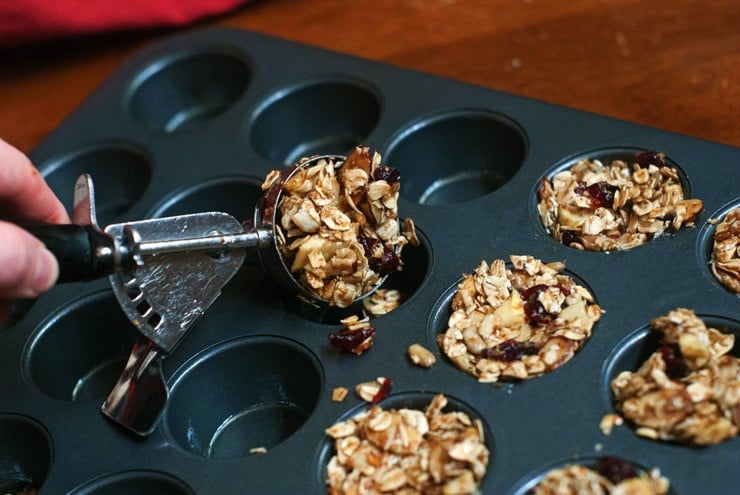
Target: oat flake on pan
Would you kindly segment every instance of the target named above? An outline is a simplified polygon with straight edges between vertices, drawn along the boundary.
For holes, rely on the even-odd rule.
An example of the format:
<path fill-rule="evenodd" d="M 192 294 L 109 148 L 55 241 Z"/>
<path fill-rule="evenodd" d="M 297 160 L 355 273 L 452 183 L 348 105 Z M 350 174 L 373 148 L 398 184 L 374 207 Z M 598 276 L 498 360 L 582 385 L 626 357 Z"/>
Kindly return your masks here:
<path fill-rule="evenodd" d="M 659 348 L 635 372 L 623 371 L 610 383 L 618 411 L 635 426 L 638 435 L 652 439 L 678 442 L 698 446 L 712 445 L 737 436 L 740 425 L 740 359 L 728 354 L 734 346 L 734 336 L 709 327 L 690 310 L 679 308 L 651 321 L 652 329 L 663 334 Z"/>
<path fill-rule="evenodd" d="M 329 495 L 369 494 L 374 495 L 389 493 L 405 495 L 454 493 L 461 495 L 478 493 L 478 487 L 486 473 L 489 456 L 480 419 L 473 420 L 463 412 L 441 412 L 447 404 L 446 396 L 438 393 L 424 411 L 412 409 L 387 410 L 374 406 L 348 420 L 336 423 L 325 431 L 334 441 L 335 454 L 329 461 L 326 472 Z"/>
<path fill-rule="evenodd" d="M 703 207 L 702 201 L 697 199 L 685 199 L 682 185 L 675 168 L 666 166 L 664 154 L 648 151 L 636 154 L 632 164 L 617 159 L 606 165 L 598 160 L 581 160 L 567 170 L 555 174 L 551 179 L 543 178 L 538 191 L 538 211 L 543 225 L 557 241 L 577 249 L 592 251 L 624 250 L 643 244 L 664 233 L 678 230 L 683 225 L 691 226 Z"/>
<path fill-rule="evenodd" d="M 658 469 L 652 469 L 646 472 L 641 472 L 630 463 L 618 458 L 605 456 L 598 459 L 593 469 L 582 465 L 571 465 L 549 471 L 535 488 L 530 491 L 532 495 L 663 495 L 669 492 L 670 483 L 667 478 L 663 477 Z"/>
<path fill-rule="evenodd" d="M 730 211 L 716 227 L 713 239 L 713 246 L 710 264 L 712 272 L 722 285 L 735 294 L 740 294 L 740 207 L 736 207 Z"/>
<path fill-rule="evenodd" d="M 332 158 L 318 160 L 315 164 L 303 167 L 299 165 L 308 159 L 299 160 L 298 168 L 282 185 L 283 192 L 279 206 L 279 222 L 275 227 L 282 254 L 290 270 L 302 285 L 317 296 L 339 307 L 346 307 L 375 288 L 382 277 L 402 268 L 400 253 L 403 246 L 410 242 L 418 242 L 412 220 L 399 223 L 397 204 L 400 186 L 400 175 L 396 169 L 381 165 L 381 156 L 377 153 L 371 154 L 368 147 L 357 147 L 343 163 L 336 163 Z M 281 180 L 281 170 L 269 173 L 261 187 L 267 191 L 276 181 Z"/>
<path fill-rule="evenodd" d="M 511 255 L 512 269 L 507 269 L 505 261 L 498 259 L 489 264 L 483 260 L 473 274 L 464 276 L 452 301 L 452 312 L 445 332 L 436 337 L 442 351 L 457 367 L 478 378 L 479 382 L 495 382 L 501 379 L 528 379 L 553 370 L 570 360 L 589 337 L 595 323 L 601 316 L 601 310 L 588 290 L 563 273 L 565 265 L 559 262 L 546 264 L 530 256 Z"/>

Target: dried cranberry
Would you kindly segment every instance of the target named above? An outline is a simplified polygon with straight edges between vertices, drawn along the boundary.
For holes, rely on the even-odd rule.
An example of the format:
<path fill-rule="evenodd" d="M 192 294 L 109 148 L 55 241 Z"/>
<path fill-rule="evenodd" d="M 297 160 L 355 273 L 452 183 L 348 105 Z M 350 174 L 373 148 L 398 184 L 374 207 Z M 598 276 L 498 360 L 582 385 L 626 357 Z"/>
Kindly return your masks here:
<path fill-rule="evenodd" d="M 586 189 L 589 195 L 592 207 L 597 208 L 602 207 L 609 208 L 613 207 L 614 195 L 618 188 L 610 185 L 606 181 L 601 181 L 588 186 Z"/>
<path fill-rule="evenodd" d="M 570 230 L 562 230 L 560 233 L 561 239 L 561 243 L 567 246 L 569 246 L 574 243 L 580 243 L 581 240 L 578 232 Z"/>
<path fill-rule="evenodd" d="M 519 359 L 525 355 L 533 355 L 539 353 L 539 347 L 535 344 L 531 342 L 520 342 L 513 339 L 509 339 L 494 347 L 483 349 L 480 355 L 484 358 L 504 361 L 509 362 Z"/>
<path fill-rule="evenodd" d="M 689 374 L 689 369 L 678 345 L 676 344 L 665 344 L 660 347 L 659 351 L 663 360 L 666 365 L 666 374 L 672 379 L 676 380 L 684 377 Z"/>
<path fill-rule="evenodd" d="M 379 239 L 372 237 L 365 237 L 360 237 L 360 242 L 363 247 L 365 256 L 369 258 L 378 256 L 379 251 L 383 243 Z"/>
<path fill-rule="evenodd" d="M 614 484 L 617 484 L 627 479 L 633 478 L 638 476 L 636 469 L 630 462 L 613 456 L 603 456 L 598 458 L 595 469 L 600 475 L 606 478 Z"/>
<path fill-rule="evenodd" d="M 372 404 L 376 404 L 388 397 L 391 391 L 392 383 L 390 378 L 385 378 L 378 391 L 372 398 Z"/>
<path fill-rule="evenodd" d="M 402 265 L 401 260 L 391 247 L 384 245 L 381 241 L 376 238 L 370 237 L 364 237 L 359 240 L 363 247 L 365 254 L 368 259 L 370 268 L 380 275 L 387 275 L 399 269 Z"/>
<path fill-rule="evenodd" d="M 523 291 L 520 296 L 523 301 L 524 310 L 527 320 L 534 325 L 538 325 L 546 322 L 550 320 L 552 315 L 546 311 L 543 305 L 538 299 L 539 294 L 547 290 L 550 286 L 543 284 L 537 284 Z"/>
<path fill-rule="evenodd" d="M 650 165 L 654 165 L 660 167 L 665 166 L 665 162 L 663 156 L 656 152 L 651 150 L 647 150 L 636 154 L 635 156 L 635 160 L 640 166 L 646 167 Z"/>
<path fill-rule="evenodd" d="M 397 168 L 386 166 L 381 166 L 374 170 L 372 175 L 374 180 L 385 180 L 389 184 L 394 184 L 400 181 L 400 173 Z"/>
<path fill-rule="evenodd" d="M 361 354 L 365 350 L 372 346 L 372 339 L 375 335 L 376 331 L 373 327 L 368 327 L 352 330 L 347 329 L 337 333 L 329 334 L 328 337 L 331 344 L 337 348 L 357 354 Z"/>

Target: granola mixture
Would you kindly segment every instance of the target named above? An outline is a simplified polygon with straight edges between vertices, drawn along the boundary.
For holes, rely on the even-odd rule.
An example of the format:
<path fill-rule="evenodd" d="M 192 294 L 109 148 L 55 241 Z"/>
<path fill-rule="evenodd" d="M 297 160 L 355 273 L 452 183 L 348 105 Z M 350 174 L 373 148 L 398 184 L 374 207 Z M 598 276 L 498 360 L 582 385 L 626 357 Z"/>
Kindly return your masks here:
<path fill-rule="evenodd" d="M 539 200 L 538 211 L 543 225 L 557 241 L 576 249 L 592 251 L 624 250 L 641 245 L 666 232 L 676 231 L 683 225 L 691 226 L 703 207 L 702 201 L 697 199 L 684 199 L 684 192 L 676 170 L 666 165 L 663 153 L 647 151 L 637 154 L 632 164 L 616 159 L 606 166 L 598 160 L 581 160 L 568 170 L 557 173 L 552 179 L 543 178 L 538 191 Z"/>
<path fill-rule="evenodd" d="M 542 480 L 530 493 L 534 495 L 667 495 L 670 486 L 669 481 L 661 475 L 659 470 L 655 468 L 646 472 L 635 469 L 631 463 L 615 457 L 602 457 L 597 462 L 593 469 L 582 465 L 571 465 L 549 471 Z"/>
<path fill-rule="evenodd" d="M 618 411 L 635 426 L 638 435 L 657 440 L 671 441 L 697 446 L 716 444 L 737 435 L 740 422 L 740 359 L 728 354 L 734 346 L 734 336 L 706 326 L 691 310 L 680 308 L 652 321 L 652 329 L 663 334 L 660 346 L 636 372 L 626 371 L 620 373 L 611 383 Z"/>
<path fill-rule="evenodd" d="M 511 255 L 512 269 L 507 269 L 505 261 L 500 259 L 489 264 L 483 260 L 473 274 L 464 276 L 452 301 L 447 330 L 436 338 L 442 351 L 457 367 L 478 378 L 479 382 L 495 382 L 501 379 L 527 379 L 552 371 L 571 359 L 589 337 L 595 322 L 601 318 L 601 310 L 587 289 L 579 285 L 569 276 L 561 273 L 566 266 L 559 262 L 546 264 L 530 256 Z"/>
<path fill-rule="evenodd" d="M 712 271 L 715 276 L 727 289 L 736 294 L 740 294 L 740 206 L 730 211 L 720 223 L 716 226 L 711 260 L 710 265 Z"/>
<path fill-rule="evenodd" d="M 328 334 L 328 339 L 333 346 L 342 350 L 350 352 L 357 355 L 361 355 L 365 351 L 372 347 L 374 338 L 376 331 L 374 327 L 370 326 L 368 317 L 361 319 L 355 314 L 341 320 L 344 328 L 335 333 Z"/>
<path fill-rule="evenodd" d="M 326 433 L 333 438 L 336 452 L 329 462 L 327 469 L 327 485 L 329 495 L 394 493 L 403 495 L 466 494 L 478 493 L 478 487 L 485 475 L 489 457 L 480 420 L 473 420 L 463 412 L 441 412 L 448 402 L 445 396 L 438 393 L 424 411 L 411 409 L 387 410 L 375 406 L 346 421 L 340 422 L 327 429 Z"/>
<path fill-rule="evenodd" d="M 371 154 L 368 147 L 357 147 L 344 162 L 322 159 L 302 167 L 308 158 L 302 159 L 286 178 L 286 171 L 271 171 L 261 187 L 266 191 L 279 184 L 282 193 L 278 207 L 276 235 L 286 264 L 299 282 L 316 296 L 338 307 L 347 307 L 376 288 L 385 276 L 402 268 L 400 254 L 403 246 L 410 242 L 418 242 L 412 221 L 408 219 L 400 225 L 397 209 L 401 175 L 392 167 L 381 166 L 381 156 L 377 153 Z"/>

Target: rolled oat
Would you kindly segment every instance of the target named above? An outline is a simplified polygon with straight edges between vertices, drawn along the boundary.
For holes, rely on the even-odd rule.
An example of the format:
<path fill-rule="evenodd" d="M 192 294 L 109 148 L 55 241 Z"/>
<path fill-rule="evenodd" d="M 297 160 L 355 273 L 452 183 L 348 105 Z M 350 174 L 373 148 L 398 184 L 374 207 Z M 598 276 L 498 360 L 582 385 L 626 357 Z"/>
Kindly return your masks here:
<path fill-rule="evenodd" d="M 558 368 L 571 359 L 591 334 L 592 328 L 601 315 L 601 310 L 587 289 L 577 284 L 572 277 L 561 273 L 566 266 L 560 262 L 546 264 L 530 256 L 512 256 L 510 258 L 513 267 L 508 269 L 504 260 L 495 260 L 490 265 L 483 260 L 473 274 L 464 276 L 452 301 L 447 330 L 436 338 L 442 351 L 456 366 L 484 382 L 495 382 L 501 379 L 524 379 L 534 377 Z"/>

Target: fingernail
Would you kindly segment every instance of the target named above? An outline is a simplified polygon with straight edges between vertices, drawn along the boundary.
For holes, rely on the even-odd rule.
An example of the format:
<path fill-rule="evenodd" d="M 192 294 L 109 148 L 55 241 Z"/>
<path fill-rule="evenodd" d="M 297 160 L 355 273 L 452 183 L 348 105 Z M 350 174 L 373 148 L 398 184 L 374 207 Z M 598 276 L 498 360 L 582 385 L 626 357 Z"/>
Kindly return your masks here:
<path fill-rule="evenodd" d="M 57 279 L 59 271 L 57 260 L 51 252 L 44 248 L 43 248 L 38 251 L 36 271 L 32 281 L 32 289 L 37 293 L 41 293 L 50 289 L 55 283 Z"/>

